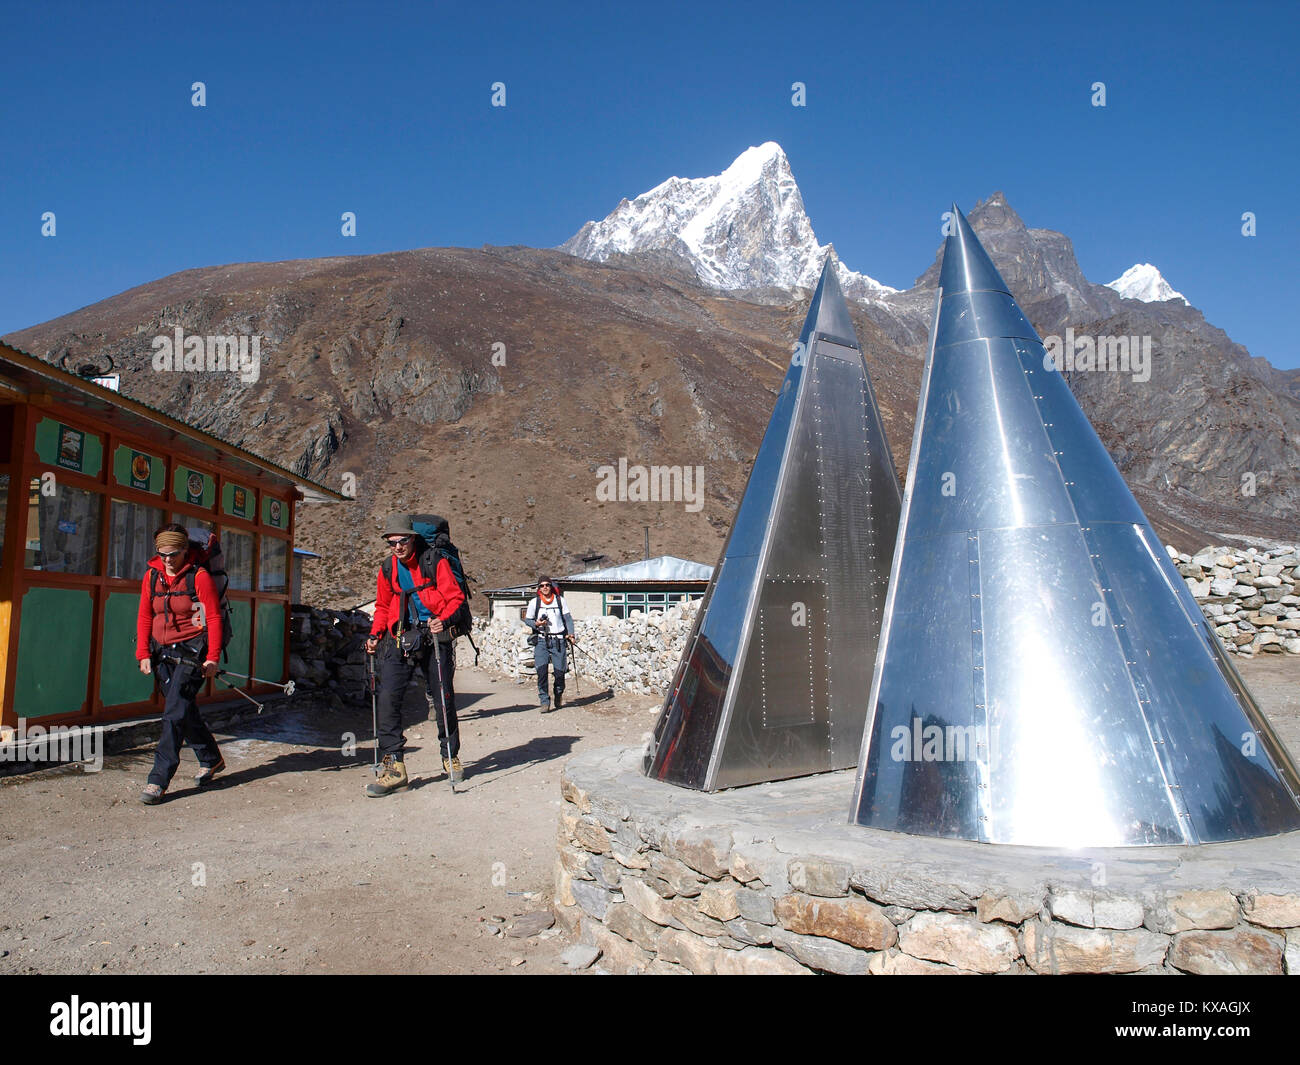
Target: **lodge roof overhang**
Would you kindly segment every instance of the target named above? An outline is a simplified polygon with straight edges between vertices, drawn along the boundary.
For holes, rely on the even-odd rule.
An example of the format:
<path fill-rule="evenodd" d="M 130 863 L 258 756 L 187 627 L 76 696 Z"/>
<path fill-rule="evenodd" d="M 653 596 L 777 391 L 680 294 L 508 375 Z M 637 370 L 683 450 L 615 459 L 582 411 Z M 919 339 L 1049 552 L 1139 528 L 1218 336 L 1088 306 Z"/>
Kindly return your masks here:
<path fill-rule="evenodd" d="M 178 449 L 236 475 L 250 475 L 281 487 L 295 487 L 305 502 L 344 502 L 350 498 L 212 434 L 193 427 L 164 412 L 57 367 L 0 340 L 0 398 L 18 402 L 54 402 L 83 409 L 96 418 L 126 432 Z"/>

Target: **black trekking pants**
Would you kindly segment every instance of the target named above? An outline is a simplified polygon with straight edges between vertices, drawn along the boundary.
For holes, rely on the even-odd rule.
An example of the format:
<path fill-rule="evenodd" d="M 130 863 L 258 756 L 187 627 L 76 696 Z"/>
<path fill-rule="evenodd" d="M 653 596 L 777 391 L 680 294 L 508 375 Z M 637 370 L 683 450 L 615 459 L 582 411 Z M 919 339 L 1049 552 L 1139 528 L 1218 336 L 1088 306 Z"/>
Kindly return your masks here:
<path fill-rule="evenodd" d="M 154 664 L 165 700 L 162 718 L 162 730 L 148 782 L 166 789 L 179 766 L 181 748 L 186 741 L 194 749 L 201 767 L 210 767 L 220 763 L 221 757 L 216 740 L 200 715 L 196 697 L 204 682 L 200 666 L 190 661 L 179 665 L 164 658 L 154 657 Z M 206 651 L 205 646 L 196 650 L 190 644 L 173 644 L 163 648 L 161 653 L 193 660 L 202 658 Z"/>
<path fill-rule="evenodd" d="M 404 762 L 404 734 L 402 726 L 402 706 L 411 677 L 418 671 L 423 681 L 430 719 L 436 722 L 441 756 L 447 758 L 458 756 L 460 746 L 453 680 L 454 662 L 452 641 L 428 643 L 416 654 L 403 657 L 395 639 L 385 635 L 377 649 L 379 690 L 377 699 L 378 747 L 381 756 L 390 755 Z"/>

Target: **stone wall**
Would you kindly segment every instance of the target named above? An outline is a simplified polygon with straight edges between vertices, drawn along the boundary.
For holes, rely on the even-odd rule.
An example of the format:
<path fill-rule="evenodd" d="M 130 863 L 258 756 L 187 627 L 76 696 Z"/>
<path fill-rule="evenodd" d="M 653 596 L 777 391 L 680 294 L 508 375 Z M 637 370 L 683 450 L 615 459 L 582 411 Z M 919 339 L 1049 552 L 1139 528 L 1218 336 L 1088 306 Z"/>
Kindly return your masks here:
<path fill-rule="evenodd" d="M 1193 556 L 1168 552 L 1227 650 L 1250 658 L 1259 652 L 1300 654 L 1300 554 L 1294 546 L 1242 550 L 1208 547 Z"/>
<path fill-rule="evenodd" d="M 1228 652 L 1248 657 L 1259 653 L 1300 654 L 1300 553 L 1294 546 L 1244 550 L 1208 547 L 1193 556 L 1166 549 Z M 575 621 L 576 638 L 588 655 L 575 658 L 581 675 L 616 690 L 663 697 L 671 683 L 700 603 L 697 599 L 649 616 L 638 611 L 630 618 L 596 617 Z M 526 644 L 528 629 L 514 617 L 498 617 L 492 621 L 476 619 L 474 637 L 482 652 L 480 667 L 518 679 L 533 676 L 533 651 Z"/>
<path fill-rule="evenodd" d="M 649 614 L 637 612 L 627 619 L 604 616 L 575 620 L 575 638 L 580 648 L 573 658 L 582 678 L 615 690 L 660 696 L 669 688 L 700 604 L 698 599 Z M 479 667 L 519 679 L 534 677 L 533 650 L 526 642 L 530 631 L 518 618 L 498 617 L 490 621 L 477 617 L 473 636 L 481 651 Z M 461 661 L 472 661 L 472 651 L 466 645 L 462 655 Z"/>
<path fill-rule="evenodd" d="M 706 795 L 647 780 L 639 773 L 641 751 L 609 748 L 571 758 L 563 776 L 555 892 L 556 914 L 562 925 L 602 953 L 601 967 L 611 972 L 841 974 L 1099 973 L 1300 974 L 1300 893 L 1293 873 L 1300 861 L 1300 834 L 1209 847 L 1117 849 L 1077 852 L 986 845 L 881 832 L 844 823 L 854 774 L 836 773 Z"/>
<path fill-rule="evenodd" d="M 366 666 L 363 645 L 373 619 L 361 610 L 338 611 L 293 604 L 291 611 L 289 672 L 297 687 L 304 692 L 319 692 L 334 709 L 343 709 L 345 705 L 366 698 Z"/>

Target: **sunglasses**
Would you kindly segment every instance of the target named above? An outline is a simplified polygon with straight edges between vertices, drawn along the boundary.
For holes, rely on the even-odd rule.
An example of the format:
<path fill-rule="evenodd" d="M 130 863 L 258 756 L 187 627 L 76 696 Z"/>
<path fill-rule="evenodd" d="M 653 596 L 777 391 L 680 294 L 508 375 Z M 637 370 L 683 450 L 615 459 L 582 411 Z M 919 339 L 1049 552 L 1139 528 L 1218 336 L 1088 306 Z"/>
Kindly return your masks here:
<path fill-rule="evenodd" d="M 413 540 L 413 536 L 402 536 L 404 537 L 387 539 L 386 542 L 392 547 L 398 547 L 403 546 L 409 543 Z"/>
<path fill-rule="evenodd" d="M 176 551 L 165 552 L 159 551 L 158 553 L 159 557 L 165 560 L 179 555 L 183 553 L 182 551 L 178 550 Z"/>
<path fill-rule="evenodd" d="M 549 588 L 553 586 L 549 583 L 544 582 L 538 585 L 539 588 Z"/>

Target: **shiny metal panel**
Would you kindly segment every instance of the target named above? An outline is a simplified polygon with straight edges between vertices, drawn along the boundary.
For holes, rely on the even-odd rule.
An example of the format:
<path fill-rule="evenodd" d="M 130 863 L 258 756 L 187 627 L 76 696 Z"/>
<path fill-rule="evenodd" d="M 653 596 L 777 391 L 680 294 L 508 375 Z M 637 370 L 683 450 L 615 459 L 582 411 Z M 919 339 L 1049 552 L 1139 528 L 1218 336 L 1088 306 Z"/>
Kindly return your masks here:
<path fill-rule="evenodd" d="M 741 650 L 742 631 L 750 612 L 758 572 L 759 556 L 766 538 L 804 366 L 791 365 L 782 386 L 721 557 L 701 603 L 696 622 L 658 722 L 647 761 L 647 775 L 704 790 L 734 668 Z"/>
<path fill-rule="evenodd" d="M 990 841 L 1049 846 L 1120 846 L 1129 843 L 1181 843 L 1184 835 L 1171 806 L 1170 785 L 1156 767 L 1155 748 L 1092 567 L 1086 564 L 1087 548 L 1077 524 L 981 532 L 983 628 L 986 642 L 985 667 L 992 748 Z"/>
<path fill-rule="evenodd" d="M 1061 373 L 1053 368 L 1041 343 L 1017 341 L 1015 345 L 1024 367 L 1026 383 L 1033 395 L 1052 446 L 1055 459 L 1079 520 L 1084 522 L 1109 520 L 1130 523 L 1145 523 L 1145 517 L 1094 429 L 1074 397 Z"/>
<path fill-rule="evenodd" d="M 1241 681 L 1063 379 L 1036 338 L 1024 336 L 1018 309 L 1004 322 L 989 321 L 970 289 L 1007 292 L 963 216 L 954 208 L 922 394 L 851 819 L 871 827 L 1000 843 L 1067 847 L 1187 844 L 1247 838 L 1300 829 L 1300 775 Z M 985 336 L 953 343 L 974 325 Z"/>
<path fill-rule="evenodd" d="M 829 262 L 825 267 L 800 339 L 800 366 L 792 366 L 757 457 L 737 517 L 661 715 L 645 765 L 648 775 L 682 785 L 708 790 L 853 766 L 860 746 L 874 645 L 879 628 L 901 501 L 898 479 L 847 308 Z"/>
<path fill-rule="evenodd" d="M 916 461 L 915 498 L 908 528 L 909 537 L 924 537 L 973 529 L 1061 522 L 1074 519 L 1071 504 L 1031 392 L 1026 384 L 1014 341 L 981 339 L 936 350 L 927 399 L 924 445 Z M 945 294 L 940 317 L 951 301 Z"/>
<path fill-rule="evenodd" d="M 1001 292 L 981 292 L 946 294 L 944 298 L 944 313 L 941 319 L 935 347 L 940 348 L 981 338 L 1010 337 L 1038 341 L 1038 336 L 1011 296 Z"/>
<path fill-rule="evenodd" d="M 957 295 L 985 290 L 998 291 L 1010 294 L 1009 288 L 978 239 L 973 239 L 973 234 L 965 217 L 954 202 L 952 209 L 943 262 L 940 271 L 939 289 L 946 295 Z"/>
<path fill-rule="evenodd" d="M 882 636 L 877 664 L 878 686 L 871 699 L 874 707 L 860 765 L 858 820 L 862 823 L 918 834 L 978 838 L 980 810 L 978 766 L 974 758 L 946 758 L 946 739 L 970 736 L 969 730 L 978 725 L 972 654 L 972 622 L 968 597 L 970 563 L 965 535 L 934 537 L 904 561 L 895 578 L 887 635 Z M 960 602 L 966 612 L 951 607 Z"/>
<path fill-rule="evenodd" d="M 1151 700 L 1144 709 L 1165 740 L 1167 756 L 1191 825 L 1191 833 L 1198 842 L 1215 842 L 1275 834 L 1298 827 L 1292 789 L 1300 791 L 1292 763 L 1249 692 L 1225 682 L 1224 655 L 1216 637 L 1149 526 L 1098 524 L 1088 529 L 1088 542 L 1106 563 L 1107 584 L 1120 618 L 1146 617 L 1150 623 L 1141 627 L 1126 625 L 1131 671 Z"/>

